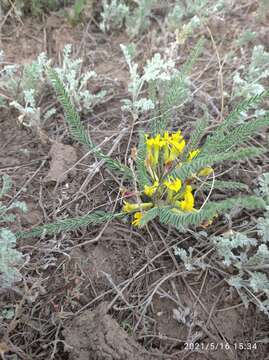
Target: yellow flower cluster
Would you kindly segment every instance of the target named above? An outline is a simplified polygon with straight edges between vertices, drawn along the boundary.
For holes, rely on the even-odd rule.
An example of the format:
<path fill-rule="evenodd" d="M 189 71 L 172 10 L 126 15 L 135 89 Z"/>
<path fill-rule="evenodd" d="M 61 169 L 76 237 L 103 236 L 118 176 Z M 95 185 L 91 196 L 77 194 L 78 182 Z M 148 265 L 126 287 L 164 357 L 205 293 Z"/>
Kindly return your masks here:
<path fill-rule="evenodd" d="M 137 226 L 141 225 L 140 224 L 140 222 L 143 216 L 142 212 L 137 212 L 135 213 L 134 214 L 134 220 L 132 221 L 132 225 Z"/>
<path fill-rule="evenodd" d="M 176 179 L 174 180 L 166 180 L 165 179 L 164 184 L 167 188 L 169 192 L 170 189 L 170 191 L 177 192 L 181 189 L 182 185 L 182 183 L 180 179 Z"/>
<path fill-rule="evenodd" d="M 180 129 L 178 132 L 170 134 L 167 132 L 164 133 L 163 137 L 159 134 L 152 138 L 147 137 L 146 141 L 147 151 L 147 156 L 146 163 L 153 168 L 157 166 L 159 162 L 160 150 L 163 149 L 163 159 L 165 164 L 171 163 L 182 153 L 184 149 L 186 144 L 185 140 L 182 135 Z"/>
<path fill-rule="evenodd" d="M 132 212 L 138 210 L 145 210 L 149 209 L 154 205 L 151 203 L 147 203 L 135 204 L 127 202 L 125 202 L 123 208 L 123 212 L 128 212 L 126 213 Z"/>
<path fill-rule="evenodd" d="M 154 182 L 152 186 L 145 185 L 144 190 L 145 195 L 149 196 L 147 197 L 152 197 L 155 192 L 157 189 L 159 185 L 159 181 L 157 180 L 155 181 Z"/>
<path fill-rule="evenodd" d="M 194 207 L 194 197 L 192 193 L 193 189 L 192 189 L 191 185 L 186 185 L 185 192 L 184 190 L 183 196 L 183 200 L 181 201 L 176 201 L 176 205 L 182 210 L 188 212 L 193 211 Z"/>
<path fill-rule="evenodd" d="M 179 178 L 164 177 L 166 171 L 175 160 L 179 160 L 177 166 L 181 166 L 180 157 L 183 153 L 186 145 L 186 142 L 179 129 L 179 131 L 172 133 L 165 132 L 163 136 L 159 134 L 151 138 L 147 136 L 146 139 L 146 147 L 147 153 L 145 163 L 148 172 L 152 179 L 152 185 L 145 185 L 143 193 L 146 197 L 151 199 L 151 202 L 143 202 L 136 204 L 125 202 L 123 207 L 123 211 L 129 213 L 134 213 L 134 217 L 132 223 L 135 226 L 139 226 L 143 215 L 143 211 L 150 209 L 161 202 L 167 205 L 171 205 L 176 211 L 187 212 L 195 211 L 194 207 L 195 203 L 192 186 L 189 184 L 189 180 L 185 185 Z M 185 161 L 190 163 L 200 152 L 199 148 L 188 153 Z M 207 176 L 211 174 L 213 169 L 209 167 L 200 170 L 197 176 Z"/>

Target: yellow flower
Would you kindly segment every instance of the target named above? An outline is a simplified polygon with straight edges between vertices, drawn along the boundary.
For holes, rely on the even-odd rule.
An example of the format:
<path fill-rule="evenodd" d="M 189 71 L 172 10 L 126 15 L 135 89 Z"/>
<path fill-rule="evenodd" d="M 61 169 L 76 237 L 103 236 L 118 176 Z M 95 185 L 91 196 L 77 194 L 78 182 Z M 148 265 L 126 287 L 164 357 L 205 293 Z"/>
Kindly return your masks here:
<path fill-rule="evenodd" d="M 146 143 L 148 151 L 153 145 L 154 143 L 154 138 L 149 138 L 147 134 L 146 137 Z"/>
<path fill-rule="evenodd" d="M 159 160 L 159 151 L 160 149 L 163 145 L 164 144 L 162 139 L 161 138 L 159 133 L 154 139 L 153 150 L 154 165 L 157 165 Z"/>
<path fill-rule="evenodd" d="M 191 212 L 194 208 L 194 197 L 192 193 L 192 189 L 191 185 L 187 185 L 185 190 L 183 194 L 183 199 L 185 199 L 181 201 L 177 201 L 176 203 L 181 209 L 182 210 L 187 212 Z"/>
<path fill-rule="evenodd" d="M 183 138 L 180 142 L 174 143 L 173 141 L 173 145 L 176 149 L 178 151 L 178 155 L 181 154 L 185 147 L 186 143 L 184 139 Z"/>
<path fill-rule="evenodd" d="M 171 138 L 170 142 L 172 146 L 173 145 L 179 153 L 181 153 L 185 146 L 185 141 L 182 135 L 180 129 L 178 132 L 174 133 L 171 134 Z"/>
<path fill-rule="evenodd" d="M 145 210 L 151 208 L 153 204 L 151 203 L 145 203 L 137 204 L 126 202 L 124 202 L 124 205 L 122 211 L 128 213 L 138 210 L 143 209 Z"/>
<path fill-rule="evenodd" d="M 159 185 L 159 182 L 158 181 L 154 181 L 154 184 L 151 186 L 145 185 L 144 187 L 144 191 L 145 195 L 150 196 L 148 197 L 152 197 L 152 196 L 155 192 Z"/>
<path fill-rule="evenodd" d="M 128 212 L 126 213 L 132 212 L 138 209 L 139 209 L 139 204 L 135 204 L 127 202 L 124 202 L 124 205 L 122 210 L 124 211 L 122 212 Z"/>
<path fill-rule="evenodd" d="M 176 132 L 171 134 L 171 140 L 174 141 L 178 142 L 183 139 L 183 137 L 181 133 L 181 130 L 179 130 Z"/>
<path fill-rule="evenodd" d="M 171 148 L 169 156 L 166 162 L 169 162 L 167 163 L 174 161 L 182 152 L 185 146 L 185 140 L 182 140 L 180 144 L 173 144 L 173 146 Z"/>
<path fill-rule="evenodd" d="M 198 176 L 206 177 L 206 176 L 210 175 L 213 171 L 214 170 L 210 167 L 206 167 L 199 171 Z"/>
<path fill-rule="evenodd" d="M 199 154 L 201 150 L 199 149 L 195 149 L 197 150 L 194 150 L 189 153 L 188 160 L 190 161 L 194 158 Z"/>
<path fill-rule="evenodd" d="M 141 219 L 143 216 L 142 212 L 137 212 L 135 213 L 134 214 L 134 218 L 132 222 L 132 225 L 137 226 L 141 225 L 140 224 Z"/>
<path fill-rule="evenodd" d="M 160 135 L 161 134 L 157 134 L 155 138 L 153 138 L 153 145 L 159 148 L 163 146 L 163 141 Z"/>
<path fill-rule="evenodd" d="M 163 148 L 164 158 L 165 162 L 167 162 L 169 157 L 169 133 L 167 131 L 164 133 L 163 140 L 164 144 L 163 147 L 164 149 Z"/>
<path fill-rule="evenodd" d="M 198 172 L 198 176 L 205 177 L 209 175 L 213 172 L 213 169 L 210 167 L 206 167 L 202 169 Z M 194 150 L 190 152 L 188 157 L 188 161 L 190 161 L 196 157 L 201 151 L 200 149 L 195 149 L 197 150 Z"/>
<path fill-rule="evenodd" d="M 159 133 L 158 135 L 157 133 L 156 137 L 151 138 L 147 138 L 146 142 L 147 150 L 147 158 L 150 164 L 154 166 L 156 166 L 158 163 L 159 159 L 159 155 L 160 147 L 161 149 L 164 145 L 164 142 Z"/>
<path fill-rule="evenodd" d="M 146 136 L 146 148 L 147 150 L 146 163 L 149 167 L 150 166 L 153 164 L 153 152 L 152 150 L 153 142 L 151 138 L 149 139 L 147 135 Z"/>
<path fill-rule="evenodd" d="M 168 180 L 164 181 L 164 185 L 170 190 L 175 191 L 173 192 L 177 192 L 181 189 L 182 183 L 180 179 L 176 179 L 174 180 Z"/>
<path fill-rule="evenodd" d="M 170 135 L 166 131 L 163 137 L 164 147 L 164 160 L 166 164 L 175 160 L 182 152 L 186 144 L 184 139 L 182 135 L 180 129 L 179 131 Z"/>

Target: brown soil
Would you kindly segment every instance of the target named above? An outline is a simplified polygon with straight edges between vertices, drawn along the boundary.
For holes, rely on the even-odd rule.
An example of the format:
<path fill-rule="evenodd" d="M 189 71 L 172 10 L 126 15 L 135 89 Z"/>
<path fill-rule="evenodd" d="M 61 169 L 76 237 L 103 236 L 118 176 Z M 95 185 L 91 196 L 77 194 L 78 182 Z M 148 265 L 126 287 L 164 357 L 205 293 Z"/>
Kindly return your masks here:
<path fill-rule="evenodd" d="M 222 272 L 218 270 L 186 272 L 182 264 L 171 253 L 170 248 L 180 241 L 186 246 L 208 249 L 208 244 L 189 235 L 161 227 L 139 231 L 122 222 L 115 222 L 98 227 L 88 227 L 72 233 L 64 233 L 59 236 L 18 241 L 18 247 L 25 254 L 24 281 L 8 293 L 0 293 L 0 308 L 14 311 L 13 320 L 5 319 L 0 309 L 0 354 L 6 360 L 48 360 L 146 360 L 150 359 L 175 360 L 243 360 L 268 359 L 268 344 L 257 341 L 257 350 L 238 350 L 232 345 L 242 343 L 251 343 L 268 337 L 268 320 L 252 304 L 246 310 L 237 294 L 224 282 Z M 28 214 L 19 214 L 14 229 L 29 229 L 40 224 L 88 213 L 95 209 L 113 210 L 119 184 L 102 167 L 95 173 L 91 165 L 97 161 L 92 155 L 84 157 L 88 150 L 72 141 L 59 108 L 57 115 L 44 126 L 42 133 L 32 131 L 17 122 L 18 114 L 7 110 L 0 112 L 0 174 L 7 173 L 11 176 L 14 184 L 11 194 L 3 200 L 10 202 L 15 199 L 27 202 Z M 121 31 L 106 35 L 100 33 L 92 18 L 74 28 L 61 16 L 53 14 L 42 19 L 24 18 L 22 24 L 15 19 L 7 21 L 2 30 L 1 41 L 8 62 L 28 63 L 44 50 L 57 62 L 64 44 L 71 43 L 77 56 L 83 57 L 85 70 L 94 69 L 99 75 L 98 80 L 90 85 L 93 92 L 102 88 L 108 91 L 107 99 L 82 120 L 98 145 L 108 137 L 117 136 L 127 129 L 124 139 L 115 140 L 112 156 L 124 159 L 129 135 L 132 128 L 132 121 L 120 112 L 121 100 L 127 96 L 128 74 L 119 45 L 130 42 L 127 35 Z M 194 71 L 194 77 L 201 75 L 197 87 L 201 85 L 201 93 L 175 121 L 175 125 L 191 126 L 191 121 L 200 116 L 199 103 L 207 101 L 212 118 L 218 119 L 221 100 L 218 79 L 218 63 L 214 48 L 209 41 Z M 241 30 L 250 27 L 258 32 L 258 41 L 269 47 L 267 22 L 259 23 L 255 15 L 257 4 L 253 1 L 253 7 L 242 2 L 233 13 L 227 15 L 228 27 L 218 18 L 212 20 L 212 32 L 222 55 L 229 51 Z M 162 51 L 169 41 L 169 36 L 165 37 L 155 23 L 153 29 L 138 40 L 139 61 L 143 62 L 156 51 Z M 254 177 L 269 167 L 267 163 L 251 162 L 251 172 L 244 175 L 250 187 Z M 192 38 L 180 49 L 179 62 L 183 62 L 196 40 Z M 245 212 L 234 220 L 234 226 L 250 223 L 253 215 Z M 221 218 L 208 231 L 228 231 L 228 226 Z M 230 74 L 236 65 L 224 63 L 223 74 Z M 42 106 L 46 107 L 53 97 L 49 91 L 44 96 Z M 102 146 L 105 152 L 110 152 L 112 141 Z M 194 352 L 185 344 L 199 343 Z M 212 58 L 213 62 L 204 73 L 204 67 Z M 207 30 L 203 29 L 197 36 L 203 34 L 209 38 Z M 240 167 L 233 169 L 235 178 Z M 229 76 L 225 86 L 229 92 Z M 231 350 L 223 348 L 228 342 Z M 214 349 L 209 351 L 211 343 Z"/>
<path fill-rule="evenodd" d="M 68 173 L 72 172 L 72 176 L 75 176 L 76 172 L 71 170 L 75 165 L 77 161 L 77 156 L 75 148 L 71 146 L 55 142 L 52 146 L 49 152 L 50 159 L 50 168 L 44 180 L 47 183 L 62 183 L 66 181 Z"/>
<path fill-rule="evenodd" d="M 70 325 L 63 332 L 66 343 L 71 346 L 70 355 L 70 360 L 113 360 L 111 359 L 122 360 L 128 359 L 133 360 L 153 360 L 154 356 L 150 354 L 142 347 L 120 327 L 116 320 L 106 313 L 106 303 L 103 303 L 93 311 L 86 311 L 81 315 L 74 319 Z"/>

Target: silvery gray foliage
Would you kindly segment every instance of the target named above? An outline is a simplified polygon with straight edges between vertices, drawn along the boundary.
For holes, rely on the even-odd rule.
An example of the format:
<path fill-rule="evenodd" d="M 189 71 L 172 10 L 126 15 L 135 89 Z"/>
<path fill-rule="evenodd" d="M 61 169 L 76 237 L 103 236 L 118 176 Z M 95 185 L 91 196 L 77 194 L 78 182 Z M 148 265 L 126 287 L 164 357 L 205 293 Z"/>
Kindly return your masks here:
<path fill-rule="evenodd" d="M 248 29 L 241 34 L 237 41 L 237 45 L 240 47 L 242 47 L 246 45 L 250 42 L 256 38 L 257 33 Z"/>
<path fill-rule="evenodd" d="M 257 231 L 259 235 L 260 236 L 262 241 L 269 244 L 269 212 L 267 212 L 265 218 L 259 218 L 258 220 L 257 227 Z"/>
<path fill-rule="evenodd" d="M 7 66 L 5 63 L 5 58 L 4 51 L 0 49 L 0 67 L 1 65 L 0 74 L 0 90 L 1 88 L 9 92 L 14 92 L 16 88 L 17 83 L 18 82 L 14 80 L 14 77 L 18 69 L 18 66 L 9 64 Z M 5 107 L 7 102 L 5 97 L 1 95 L 0 96 L 0 107 Z"/>
<path fill-rule="evenodd" d="M 59 77 L 64 84 L 70 98 L 76 108 L 80 112 L 84 112 L 86 113 L 92 110 L 93 107 L 103 99 L 106 94 L 106 91 L 101 91 L 96 94 L 92 94 L 87 88 L 89 80 L 97 77 L 97 74 L 93 71 L 89 71 L 85 73 L 81 73 L 82 58 L 72 59 L 71 55 L 72 53 L 72 44 L 66 44 L 63 50 L 63 61 L 61 67 L 56 67 L 55 69 Z"/>
<path fill-rule="evenodd" d="M 4 66 L 0 73 L 0 87 L 4 88 L 13 100 L 8 104 L 20 112 L 18 119 L 19 122 L 26 126 L 33 128 L 40 128 L 41 126 L 42 120 L 47 119 L 55 113 L 55 108 L 49 109 L 48 113 L 42 114 L 40 112 L 40 108 L 36 105 L 40 96 L 40 93 L 46 82 L 45 68 L 50 63 L 45 53 L 41 53 L 36 59 L 30 63 L 23 66 L 15 65 L 8 65 Z M 0 58 L 0 63 L 4 61 L 4 53 L 1 51 Z"/>
<path fill-rule="evenodd" d="M 250 274 L 250 277 L 249 284 L 255 293 L 256 293 L 260 291 L 263 291 L 269 295 L 269 280 L 266 274 L 261 272 L 255 271 Z M 268 254 L 267 255 L 268 257 Z"/>
<path fill-rule="evenodd" d="M 202 13 L 202 16 L 208 17 L 209 16 L 224 9 L 225 5 L 229 5 L 229 1 L 225 0 L 218 0 L 213 2 L 215 3 L 211 3 L 209 0 L 190 0 L 186 3 L 185 12 L 186 16 L 189 16 Z"/>
<path fill-rule="evenodd" d="M 18 268 L 23 262 L 23 255 L 19 251 L 15 249 L 16 245 L 16 236 L 12 232 L 12 231 L 5 227 L 0 228 L 0 288 L 10 288 L 17 281 L 21 280 L 21 275 Z M 16 218 L 14 214 L 10 214 L 10 210 L 17 208 L 24 212 L 28 211 L 27 210 L 25 203 L 17 201 L 12 203 L 11 205 L 7 206 L 0 200 L 0 224 L 3 223 L 14 222 Z M 3 174 L 2 179 L 2 187 L 0 191 L 0 199 L 6 195 L 10 191 L 11 187 L 11 180 L 9 176 Z"/>
<path fill-rule="evenodd" d="M 47 56 L 44 52 L 40 54 L 39 55 L 36 60 L 32 61 L 31 63 L 24 66 L 23 69 L 22 88 L 27 90 L 29 89 L 33 89 L 37 92 L 40 91 L 43 85 L 46 80 L 46 76 L 45 71 L 46 67 L 50 62 L 50 61 L 47 57 Z"/>
<path fill-rule="evenodd" d="M 189 250 L 187 252 L 185 249 L 177 247 L 174 247 L 174 254 L 179 257 L 182 262 L 183 262 L 185 267 L 187 271 L 191 271 L 199 269 L 203 269 L 203 271 L 206 267 L 207 266 L 205 262 L 199 258 L 194 258 L 193 255 L 193 250 L 195 250 L 191 247 L 187 249 Z"/>
<path fill-rule="evenodd" d="M 2 72 L 4 75 L 4 82 L 0 83 L 2 87 L 4 87 L 12 98 L 20 103 L 23 103 L 24 97 L 24 91 L 31 91 L 33 96 L 37 98 L 45 80 L 45 68 L 49 62 L 45 53 L 41 53 L 37 58 L 37 59 L 28 64 L 22 65 L 13 64 L 4 66 Z M 1 80 L 1 73 L 0 78 Z"/>
<path fill-rule="evenodd" d="M 175 63 L 173 60 L 169 59 L 163 59 L 159 53 L 158 53 L 153 56 L 151 60 L 147 60 L 147 62 L 144 68 L 144 73 L 142 77 L 146 82 L 158 80 L 163 81 L 167 81 L 171 79 L 171 78 L 175 73 L 176 72 L 175 67 Z"/>
<path fill-rule="evenodd" d="M 258 218 L 256 226 L 256 231 L 258 239 L 251 238 L 246 235 L 241 233 L 231 232 L 227 235 L 224 235 L 212 238 L 217 254 L 222 263 L 226 267 L 232 266 L 238 271 L 237 275 L 232 276 L 226 281 L 232 286 L 236 288 L 245 305 L 248 306 L 249 302 L 254 302 L 260 310 L 269 316 L 269 279 L 268 275 L 269 263 L 269 212 L 265 211 L 264 217 Z M 259 179 L 259 187 L 256 193 L 262 197 L 269 207 L 269 173 L 264 173 Z"/>
<path fill-rule="evenodd" d="M 254 302 L 260 310 L 269 316 L 269 279 L 266 270 L 269 266 L 269 250 L 266 244 L 259 245 L 254 251 L 257 241 L 239 233 L 236 233 L 231 236 L 229 240 L 223 241 L 223 237 L 218 237 L 217 242 L 215 238 L 215 245 L 220 259 L 225 267 L 232 266 L 238 271 L 237 275 L 234 275 L 227 279 L 228 284 L 236 288 L 246 308 L 250 302 Z M 264 300 L 259 300 L 261 293 L 263 296 Z"/>
<path fill-rule="evenodd" d="M 246 308 L 250 302 L 255 303 L 259 310 L 269 317 L 269 291 L 268 287 L 269 281 L 268 276 L 264 273 L 256 271 L 257 272 L 250 272 L 248 277 L 244 277 L 242 273 L 236 276 L 232 276 L 228 281 L 229 285 L 233 286 L 238 292 Z M 263 296 L 257 296 L 258 294 Z"/>
<path fill-rule="evenodd" d="M 261 267 L 266 265 L 269 261 L 268 254 L 269 256 L 269 251 L 267 245 L 261 243 L 257 248 L 258 242 L 256 239 L 250 238 L 244 234 L 232 232 L 227 236 L 221 236 L 213 237 L 212 239 L 218 255 L 225 267 L 233 266 L 239 269 L 249 269 L 250 267 L 257 266 Z"/>
<path fill-rule="evenodd" d="M 4 88 L 13 100 L 9 104 L 20 112 L 18 119 L 19 122 L 28 127 L 40 129 L 44 122 L 56 113 L 56 108 L 49 108 L 45 113 L 41 113 L 41 109 L 37 106 L 40 98 L 41 91 L 47 84 L 46 68 L 50 65 L 50 61 L 45 53 L 41 53 L 35 60 L 28 64 L 23 66 L 15 65 L 5 65 L 0 72 L 0 87 Z M 56 67 L 56 71 L 64 84 L 72 102 L 79 112 L 88 112 L 98 103 L 103 99 L 106 93 L 105 91 L 101 91 L 94 95 L 87 89 L 89 80 L 97 76 L 93 70 L 85 73 L 81 73 L 82 59 L 72 59 L 72 46 L 68 44 L 64 47 L 63 54 L 63 61 L 61 66 Z M 0 50 L 0 66 L 4 61 L 4 53 Z M 0 105 L 5 106 L 5 98 L 0 98 Z"/>
<path fill-rule="evenodd" d="M 102 4 L 103 10 L 101 13 L 102 20 L 100 24 L 101 30 L 105 32 L 114 29 L 119 29 L 125 24 L 129 36 L 134 37 L 138 35 L 144 31 L 149 27 L 150 23 L 150 18 L 154 4 L 158 2 L 155 0 L 142 0 L 136 1 L 136 5 L 133 9 L 129 6 L 127 1 L 119 0 L 102 0 Z"/>
<path fill-rule="evenodd" d="M 266 86 L 264 81 L 268 80 L 269 74 L 268 64 L 269 60 L 269 52 L 266 51 L 263 45 L 258 45 L 253 47 L 252 53 L 251 60 L 249 65 L 242 64 L 235 73 L 233 77 L 233 85 L 232 98 L 236 99 L 240 97 L 248 98 L 264 91 Z M 265 114 L 265 110 L 261 108 L 257 105 L 255 113 L 256 116 L 261 116 Z M 248 116 L 243 113 L 242 115 Z"/>
<path fill-rule="evenodd" d="M 136 114 L 146 112 L 150 110 L 154 109 L 154 104 L 150 99 L 144 98 L 142 98 L 134 102 L 128 99 L 123 99 L 122 102 L 123 103 L 122 108 L 123 111 L 130 111 L 136 113 Z"/>
<path fill-rule="evenodd" d="M 127 15 L 126 20 L 126 26 L 129 36 L 134 37 L 145 31 L 149 26 L 150 24 L 150 18 L 152 11 L 154 5 L 158 3 L 157 0 L 140 0 L 138 1 L 137 2 L 137 7 L 131 12 Z"/>
<path fill-rule="evenodd" d="M 2 186 L 0 192 L 0 223 L 6 222 L 9 221 L 14 221 L 15 217 L 16 216 L 8 214 L 9 211 L 13 209 L 17 208 L 24 212 L 27 210 L 26 206 L 24 202 L 16 201 L 11 204 L 12 205 L 6 206 L 1 200 L 10 190 L 12 185 L 11 178 L 7 175 L 4 174 L 1 179 L 2 181 Z"/>
<path fill-rule="evenodd" d="M 179 28 L 180 25 L 183 17 L 185 16 L 185 8 L 181 2 L 177 2 L 172 8 L 169 12 L 166 19 L 167 24 L 170 31 L 174 31 Z"/>
<path fill-rule="evenodd" d="M 269 206 L 269 172 L 262 174 L 259 178 L 259 188 L 257 190 L 259 195 L 263 197 L 266 201 Z"/>
<path fill-rule="evenodd" d="M 8 229 L 4 228 L 5 229 L 0 229 L 0 288 L 9 288 L 16 282 L 21 280 L 21 275 L 17 267 L 23 263 L 23 256 L 20 252 L 15 249 L 16 243 L 16 238 L 14 234 Z"/>
<path fill-rule="evenodd" d="M 41 124 L 40 112 L 40 108 L 36 106 L 35 91 L 34 89 L 31 89 L 27 90 L 23 90 L 23 102 L 22 100 L 20 104 L 18 101 L 14 100 L 8 104 L 18 110 L 20 113 L 18 119 L 20 123 L 28 127 L 34 128 L 35 127 L 40 128 Z"/>
<path fill-rule="evenodd" d="M 41 53 L 37 58 L 30 63 L 23 66 L 16 64 L 5 64 L 5 58 L 3 50 L 0 50 L 0 63 L 3 67 L 0 73 L 0 82 L 1 86 L 6 88 L 10 93 L 10 95 L 16 95 L 12 92 L 22 89 L 27 90 L 32 89 L 37 91 L 40 87 L 40 85 L 45 79 L 45 72 L 44 74 L 45 67 L 48 63 L 47 57 L 45 53 Z"/>
<path fill-rule="evenodd" d="M 218 237 L 212 237 L 212 240 L 216 249 L 217 253 L 222 259 L 223 264 L 226 266 L 230 266 L 231 264 L 235 264 L 240 263 L 245 254 L 251 247 L 257 245 L 257 240 L 252 238 L 247 237 L 245 234 L 232 232 L 234 233 L 227 235 L 216 236 Z"/>
<path fill-rule="evenodd" d="M 181 34 L 182 38 L 186 38 L 192 34 L 196 28 L 200 26 L 209 17 L 217 13 L 219 13 L 230 5 L 227 0 L 218 0 L 213 3 L 208 0 L 189 0 L 184 4 L 182 1 L 178 0 L 168 13 L 167 15 L 166 22 L 169 30 L 172 31 L 178 30 Z M 190 19 L 185 23 L 183 25 L 184 19 Z M 199 17 L 197 16 L 199 13 Z"/>
<path fill-rule="evenodd" d="M 244 262 L 244 264 L 243 264 L 245 268 L 262 267 L 263 267 L 264 265 L 265 269 L 269 262 L 269 250 L 267 245 L 263 244 L 261 244 L 257 249 L 251 256 L 245 257 Z"/>
<path fill-rule="evenodd" d="M 131 44 L 126 46 L 121 44 L 121 48 L 123 52 L 125 59 L 129 69 L 130 77 L 130 82 L 128 88 L 129 92 L 131 96 L 131 100 L 129 99 L 124 99 L 122 109 L 136 114 L 141 113 L 154 109 L 154 104 L 152 100 L 141 96 L 142 91 L 145 85 L 147 85 L 153 81 L 162 82 L 169 81 L 171 77 L 176 75 L 178 72 L 175 68 L 175 62 L 169 59 L 167 60 L 163 59 L 159 53 L 155 54 L 152 59 L 148 60 L 141 75 L 139 72 L 138 64 L 133 61 L 133 57 L 135 52 L 134 46 Z"/>
<path fill-rule="evenodd" d="M 129 13 L 129 8 L 123 1 L 119 0 L 102 0 L 102 5 L 103 9 L 101 13 L 102 20 L 100 24 L 100 27 L 103 32 L 109 31 L 111 29 L 120 29 Z"/>
<path fill-rule="evenodd" d="M 100 25 L 101 30 L 105 32 L 111 30 L 115 29 L 119 29 L 125 24 L 128 35 L 133 38 L 144 32 L 150 25 L 150 17 L 153 15 L 152 12 L 155 4 L 159 5 L 157 0 L 140 0 L 134 1 L 134 6 L 129 6 L 129 2 L 125 0 L 102 0 L 102 10 L 101 15 L 102 19 Z"/>
<path fill-rule="evenodd" d="M 264 217 L 260 217 L 258 220 L 257 225 L 257 230 L 258 234 L 263 242 L 269 244 L 269 173 L 265 173 L 260 176 L 259 181 L 259 188 L 257 189 L 257 193 L 262 197 L 263 197 L 265 201 L 267 206 L 267 210 L 264 215 Z"/>

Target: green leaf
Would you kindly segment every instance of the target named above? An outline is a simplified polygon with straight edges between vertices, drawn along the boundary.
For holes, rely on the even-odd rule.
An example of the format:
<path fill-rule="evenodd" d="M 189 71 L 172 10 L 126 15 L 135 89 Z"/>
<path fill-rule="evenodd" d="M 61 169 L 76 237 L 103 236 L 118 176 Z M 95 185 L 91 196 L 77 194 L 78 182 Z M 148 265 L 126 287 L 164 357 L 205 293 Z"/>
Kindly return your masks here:
<path fill-rule="evenodd" d="M 137 154 L 136 163 L 137 175 L 137 179 L 139 187 L 140 190 L 143 191 L 145 185 L 149 185 L 151 184 L 150 180 L 145 164 L 146 155 L 147 151 L 146 148 L 145 133 L 144 131 L 140 131 L 139 136 L 139 141 Z"/>
<path fill-rule="evenodd" d="M 225 161 L 236 161 L 245 159 L 261 155 L 263 152 L 263 150 L 255 147 L 249 147 L 244 149 L 240 149 L 235 151 L 226 152 L 214 155 L 213 154 L 204 156 L 202 154 L 198 156 L 188 163 L 184 163 L 181 167 L 176 168 L 167 175 L 175 178 L 179 178 L 183 181 L 191 177 L 195 174 L 201 169 L 205 167 L 209 167 L 217 163 Z"/>
<path fill-rule="evenodd" d="M 207 127 L 209 122 L 208 115 L 206 108 L 204 110 L 204 115 L 201 119 L 197 121 L 195 128 L 191 133 L 190 138 L 184 150 L 183 157 L 186 159 L 190 151 L 195 150 L 197 149 L 202 138 L 205 133 Z"/>
<path fill-rule="evenodd" d="M 221 214 L 236 207 L 250 209 L 265 209 L 265 202 L 261 198 L 254 196 L 246 196 L 244 197 L 231 198 L 216 202 L 209 202 L 200 210 L 189 213 L 185 213 L 178 210 L 172 210 L 171 207 L 164 207 L 160 208 L 160 213 L 159 217 L 161 223 L 173 225 L 177 228 L 182 230 L 190 225 L 195 226 L 200 225 L 203 221 L 211 219 L 217 214 Z"/>
<path fill-rule="evenodd" d="M 87 146 L 91 150 L 93 151 L 96 156 L 102 160 L 104 160 L 107 166 L 110 170 L 119 172 L 125 176 L 131 178 L 132 176 L 131 170 L 126 166 L 106 155 L 102 153 L 102 151 L 96 147 L 82 125 L 80 117 L 76 109 L 72 103 L 69 95 L 63 83 L 60 79 L 56 71 L 50 67 L 47 67 L 47 73 L 50 80 L 55 90 L 57 95 L 60 102 L 63 107 L 65 114 L 65 118 L 69 126 L 70 131 L 75 140 Z"/>
<path fill-rule="evenodd" d="M 119 218 L 124 215 L 121 213 L 115 214 L 107 212 L 101 211 L 97 211 L 80 217 L 70 218 L 56 221 L 56 222 L 49 224 L 42 225 L 37 227 L 32 230 L 28 231 L 19 232 L 16 234 L 17 238 L 25 238 L 57 234 L 68 231 L 73 231 L 86 226 L 90 225 L 94 226 L 102 223 L 110 221 L 115 218 Z"/>
<path fill-rule="evenodd" d="M 183 74 L 188 75 L 192 69 L 194 65 L 201 53 L 203 49 L 205 43 L 205 39 L 203 38 L 201 38 L 194 47 L 186 62 L 183 65 L 181 70 Z"/>
<path fill-rule="evenodd" d="M 156 135 L 158 133 L 163 134 L 167 128 L 168 124 L 171 119 L 173 109 L 183 104 L 188 98 L 189 93 L 187 81 L 187 78 L 202 50 L 204 42 L 204 39 L 200 39 L 192 51 L 184 65 L 182 67 L 181 71 L 172 77 L 169 81 L 162 83 L 163 94 L 163 98 L 161 99 L 160 112 L 161 113 L 159 117 L 157 115 L 153 120 L 153 135 Z"/>
<path fill-rule="evenodd" d="M 139 227 L 143 227 L 144 226 L 149 222 L 155 219 L 159 214 L 159 208 L 157 207 L 155 207 L 145 212 L 142 217 L 140 221 L 140 223 Z"/>
<path fill-rule="evenodd" d="M 170 79 L 164 86 L 164 98 L 161 105 L 161 116 L 155 120 L 157 124 L 158 133 L 163 134 L 167 128 L 168 124 L 171 119 L 172 112 L 174 107 L 179 106 L 184 103 L 188 96 L 188 88 L 186 82 L 186 77 L 181 73 L 180 73 Z"/>
<path fill-rule="evenodd" d="M 259 130 L 268 126 L 269 126 L 269 114 L 261 119 L 253 120 L 247 122 L 243 124 L 239 125 L 232 129 L 231 128 L 227 134 L 224 131 L 217 129 L 215 133 L 211 136 L 209 136 L 203 148 L 203 152 L 205 153 L 215 152 L 213 153 L 225 151 L 241 144 L 247 140 L 250 136 L 255 134 Z"/>
<path fill-rule="evenodd" d="M 74 11 L 76 19 L 77 20 L 78 20 L 81 13 L 83 9 L 86 4 L 86 0 L 76 0 L 74 6 Z"/>
<path fill-rule="evenodd" d="M 266 97 L 269 96 L 269 90 L 266 90 L 261 93 L 249 98 L 249 99 L 241 101 L 236 107 L 228 116 L 223 122 L 218 129 L 219 130 L 226 130 L 229 126 L 234 125 L 235 125 L 237 121 L 241 116 L 242 118 L 242 113 L 246 112 L 250 109 L 254 107 Z"/>
<path fill-rule="evenodd" d="M 249 189 L 247 185 L 243 183 L 234 181 L 230 181 L 214 180 L 214 182 L 212 181 L 207 181 L 203 184 L 202 185 L 203 189 L 205 189 L 210 190 L 212 187 L 213 185 L 213 189 L 226 190 L 224 189 L 235 190 L 247 190 Z"/>
<path fill-rule="evenodd" d="M 50 67 L 47 67 L 47 73 L 50 80 L 55 90 L 57 95 L 60 102 L 63 107 L 65 114 L 65 118 L 69 126 L 70 132 L 74 139 L 91 149 L 95 148 L 89 136 L 85 130 L 81 122 L 80 117 L 75 107 L 72 103 L 67 91 L 63 83 L 60 79 L 56 71 Z"/>

